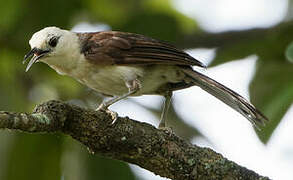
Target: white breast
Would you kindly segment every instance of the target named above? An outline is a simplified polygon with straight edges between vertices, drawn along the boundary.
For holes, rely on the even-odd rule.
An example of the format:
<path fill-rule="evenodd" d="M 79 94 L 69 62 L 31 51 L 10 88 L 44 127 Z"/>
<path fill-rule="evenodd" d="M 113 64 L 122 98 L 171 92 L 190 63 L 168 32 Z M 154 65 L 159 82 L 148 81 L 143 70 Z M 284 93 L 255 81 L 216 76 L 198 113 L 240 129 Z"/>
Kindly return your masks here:
<path fill-rule="evenodd" d="M 134 95 L 151 94 L 155 94 L 158 89 L 159 88 L 169 82 L 177 82 L 182 81 L 183 78 L 182 73 L 178 73 L 178 68 L 175 66 L 158 65 L 146 66 L 120 66 L 116 65 L 106 66 L 99 66 L 89 62 L 85 59 L 83 55 L 79 55 L 79 58 L 74 59 L 72 55 L 68 57 L 64 56 L 60 59 L 55 58 L 54 60 L 51 59 L 45 62 L 54 69 L 60 74 L 70 76 L 76 79 L 83 84 L 98 92 L 109 95 L 118 96 L 122 95 L 128 92 L 128 89 L 125 82 L 137 79 L 141 82 L 141 89 Z M 57 62 L 59 63 L 52 63 Z"/>
<path fill-rule="evenodd" d="M 122 95 L 128 92 L 128 89 L 125 82 L 133 80 L 143 75 L 143 71 L 142 69 L 137 67 L 117 66 L 107 66 L 101 67 L 95 66 L 91 64 L 90 67 L 85 68 L 86 74 L 85 74 L 81 77 L 74 76 L 82 83 L 99 92 L 110 95 Z"/>

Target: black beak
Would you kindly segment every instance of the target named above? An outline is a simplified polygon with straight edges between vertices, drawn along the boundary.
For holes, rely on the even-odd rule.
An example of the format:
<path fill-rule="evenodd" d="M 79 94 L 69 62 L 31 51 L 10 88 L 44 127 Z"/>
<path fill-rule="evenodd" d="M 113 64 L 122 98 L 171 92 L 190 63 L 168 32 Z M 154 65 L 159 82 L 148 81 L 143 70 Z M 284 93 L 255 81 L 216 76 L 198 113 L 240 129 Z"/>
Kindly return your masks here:
<path fill-rule="evenodd" d="M 32 56 L 33 56 L 29 62 L 26 68 L 26 73 L 30 68 L 31 66 L 41 58 L 48 54 L 51 51 L 49 50 L 44 50 L 36 48 L 34 48 L 30 50 L 24 57 L 23 64 Z"/>

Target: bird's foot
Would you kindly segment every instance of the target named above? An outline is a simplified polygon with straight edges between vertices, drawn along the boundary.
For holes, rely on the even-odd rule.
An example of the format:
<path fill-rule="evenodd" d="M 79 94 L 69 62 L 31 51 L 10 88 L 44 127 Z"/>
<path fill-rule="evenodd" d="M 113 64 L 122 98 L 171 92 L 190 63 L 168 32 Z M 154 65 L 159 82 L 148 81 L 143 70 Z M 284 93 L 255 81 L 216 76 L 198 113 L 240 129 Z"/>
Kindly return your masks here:
<path fill-rule="evenodd" d="M 165 131 L 165 132 L 173 134 L 174 132 L 172 128 L 170 127 L 163 126 L 159 126 L 158 129 Z"/>
<path fill-rule="evenodd" d="M 101 103 L 97 109 L 95 110 L 98 111 L 106 111 L 108 109 L 108 105 L 107 107 L 105 103 Z"/>
<path fill-rule="evenodd" d="M 106 113 L 107 113 L 111 115 L 112 120 L 112 124 L 114 124 L 118 118 L 118 113 L 110 110 L 108 109 L 107 108 Z"/>
<path fill-rule="evenodd" d="M 96 110 L 97 111 L 102 111 L 106 112 L 106 113 L 111 115 L 112 120 L 112 124 L 114 124 L 118 118 L 118 113 L 110 110 L 108 108 L 103 102 Z"/>

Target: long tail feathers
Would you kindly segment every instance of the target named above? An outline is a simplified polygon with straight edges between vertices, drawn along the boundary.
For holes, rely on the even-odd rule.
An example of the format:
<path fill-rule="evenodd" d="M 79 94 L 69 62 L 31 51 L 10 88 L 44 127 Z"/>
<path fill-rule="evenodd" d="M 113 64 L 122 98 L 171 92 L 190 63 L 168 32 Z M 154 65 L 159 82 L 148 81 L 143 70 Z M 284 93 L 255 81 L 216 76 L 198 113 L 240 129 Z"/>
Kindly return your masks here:
<path fill-rule="evenodd" d="M 268 119 L 250 103 L 247 100 L 237 93 L 228 88 L 216 81 L 198 72 L 194 71 L 191 69 L 183 69 L 183 71 L 187 76 L 191 78 L 191 80 L 193 83 L 217 98 L 241 114 L 251 122 L 255 127 L 259 128 L 258 126 L 259 124 L 264 125 L 267 120 L 268 122 Z"/>

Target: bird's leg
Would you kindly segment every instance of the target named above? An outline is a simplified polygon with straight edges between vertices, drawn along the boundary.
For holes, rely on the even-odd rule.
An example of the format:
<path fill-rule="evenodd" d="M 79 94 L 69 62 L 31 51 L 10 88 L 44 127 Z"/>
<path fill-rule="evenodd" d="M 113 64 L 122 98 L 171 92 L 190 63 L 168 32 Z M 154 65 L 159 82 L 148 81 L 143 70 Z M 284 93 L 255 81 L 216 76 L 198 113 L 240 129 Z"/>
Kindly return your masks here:
<path fill-rule="evenodd" d="M 115 97 L 107 101 L 102 103 L 96 110 L 103 110 L 111 114 L 113 119 L 113 124 L 116 120 L 118 115 L 117 114 L 117 113 L 110 110 L 108 110 L 108 107 L 117 102 L 128 97 L 129 96 L 136 93 L 141 87 L 140 83 L 138 79 L 134 79 L 136 80 L 128 81 L 126 83 L 127 88 L 128 86 L 129 92 L 121 96 Z"/>
<path fill-rule="evenodd" d="M 140 88 L 140 83 L 136 78 L 135 80 L 129 81 L 126 82 L 126 86 L 128 87 L 129 91 L 129 92 L 121 96 L 115 97 L 107 101 L 102 103 L 97 110 L 103 109 L 104 110 L 105 110 L 110 106 L 115 103 L 121 100 L 126 98 L 131 95 L 137 92 Z"/>
<path fill-rule="evenodd" d="M 160 129 L 164 129 L 166 124 L 166 120 L 167 116 L 171 101 L 172 93 L 172 91 L 169 91 L 164 95 L 165 99 L 163 109 L 161 115 L 160 124 L 159 122 L 159 127 Z"/>

